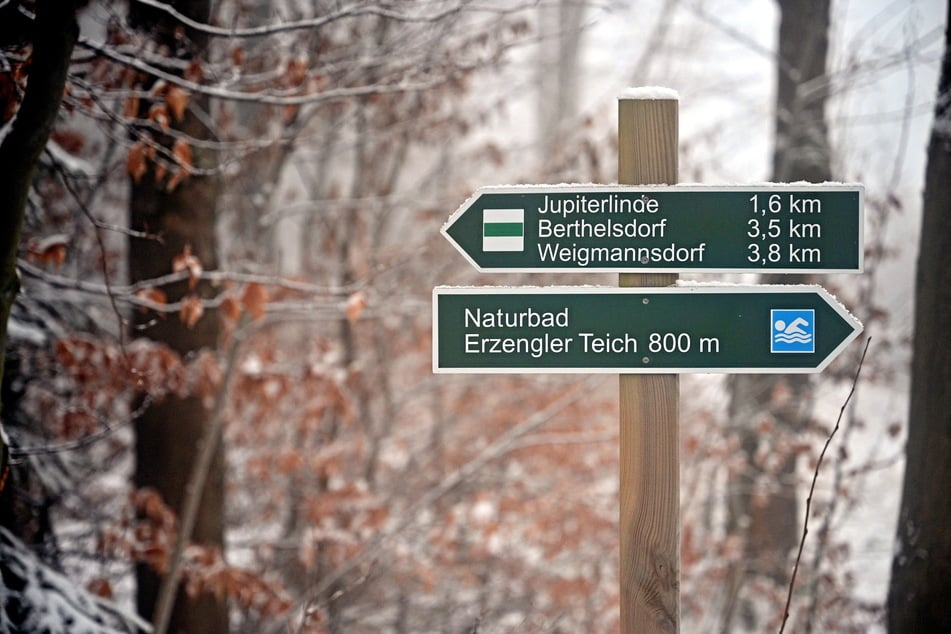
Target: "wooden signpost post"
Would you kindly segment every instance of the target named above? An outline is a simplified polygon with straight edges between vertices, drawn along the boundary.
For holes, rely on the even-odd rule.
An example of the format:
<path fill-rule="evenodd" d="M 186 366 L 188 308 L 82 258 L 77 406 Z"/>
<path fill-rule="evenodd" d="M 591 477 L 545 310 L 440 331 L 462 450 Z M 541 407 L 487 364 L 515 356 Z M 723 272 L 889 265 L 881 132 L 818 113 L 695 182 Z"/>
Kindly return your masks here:
<path fill-rule="evenodd" d="M 620 630 L 622 634 L 646 634 L 679 632 L 680 615 L 679 446 L 679 375 L 623 375 L 619 376 L 619 454 Z M 661 99 L 619 98 L 618 110 L 618 183 L 627 185 L 672 184 L 678 183 L 679 100 L 669 97 Z M 620 287 L 660 287 L 672 285 L 678 277 L 674 274 L 620 274 Z"/>
<path fill-rule="evenodd" d="M 442 234 L 480 271 L 619 272 L 619 288 L 565 287 L 533 288 L 436 288 L 433 295 L 433 370 L 438 373 L 525 372 L 619 372 L 620 630 L 624 634 L 679 633 L 679 372 L 818 372 L 861 332 L 862 325 L 818 286 L 675 286 L 678 271 L 860 272 L 862 268 L 863 187 L 851 185 L 725 187 L 678 187 L 678 97 L 667 89 L 634 90 L 618 100 L 618 187 L 577 186 L 486 188 L 464 204 L 443 227 Z M 642 191 L 629 186 L 659 186 Z"/>

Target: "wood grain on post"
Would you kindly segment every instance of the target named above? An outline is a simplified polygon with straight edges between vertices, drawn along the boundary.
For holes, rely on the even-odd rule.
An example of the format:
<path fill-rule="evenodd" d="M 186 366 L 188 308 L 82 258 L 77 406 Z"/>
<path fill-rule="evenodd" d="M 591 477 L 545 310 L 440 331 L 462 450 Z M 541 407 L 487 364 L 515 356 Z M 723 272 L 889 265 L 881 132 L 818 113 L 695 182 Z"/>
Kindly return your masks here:
<path fill-rule="evenodd" d="M 620 375 L 620 574 L 621 634 L 642 634 L 679 632 L 679 438 L 678 421 L 679 375 Z M 618 182 L 625 185 L 674 184 L 678 181 L 678 101 L 674 99 L 645 99 L 620 97 L 619 104 L 618 146 Z M 620 274 L 620 287 L 668 286 L 677 280 L 676 274 Z M 642 356 L 651 356 L 648 350 L 642 350 Z"/>

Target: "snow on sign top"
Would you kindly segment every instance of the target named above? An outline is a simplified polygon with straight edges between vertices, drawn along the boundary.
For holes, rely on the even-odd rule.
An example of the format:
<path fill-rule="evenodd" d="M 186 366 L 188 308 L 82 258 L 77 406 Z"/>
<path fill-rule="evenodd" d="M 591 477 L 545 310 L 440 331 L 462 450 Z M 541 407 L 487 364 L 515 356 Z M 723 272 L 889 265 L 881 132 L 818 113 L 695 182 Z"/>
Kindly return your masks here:
<path fill-rule="evenodd" d="M 675 89 L 657 86 L 644 86 L 640 87 L 631 87 L 624 90 L 618 97 L 619 100 L 675 100 L 679 101 L 679 94 Z"/>

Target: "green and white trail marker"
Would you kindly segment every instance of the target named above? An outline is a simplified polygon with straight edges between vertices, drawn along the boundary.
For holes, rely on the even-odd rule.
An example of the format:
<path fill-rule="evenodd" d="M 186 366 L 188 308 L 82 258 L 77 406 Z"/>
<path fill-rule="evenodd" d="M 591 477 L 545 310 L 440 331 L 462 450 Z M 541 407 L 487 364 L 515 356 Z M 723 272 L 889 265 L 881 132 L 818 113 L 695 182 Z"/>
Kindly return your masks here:
<path fill-rule="evenodd" d="M 821 287 L 812 285 L 788 286 L 685 285 L 660 288 L 553 287 L 436 287 L 433 293 L 433 370 L 438 373 L 798 373 L 822 371 L 864 327 Z"/>
<path fill-rule="evenodd" d="M 739 272 L 806 273 L 861 272 L 863 264 L 863 187 L 859 185 L 770 184 L 759 186 L 607 186 L 585 185 L 483 187 L 448 219 L 441 232 L 480 272 Z"/>

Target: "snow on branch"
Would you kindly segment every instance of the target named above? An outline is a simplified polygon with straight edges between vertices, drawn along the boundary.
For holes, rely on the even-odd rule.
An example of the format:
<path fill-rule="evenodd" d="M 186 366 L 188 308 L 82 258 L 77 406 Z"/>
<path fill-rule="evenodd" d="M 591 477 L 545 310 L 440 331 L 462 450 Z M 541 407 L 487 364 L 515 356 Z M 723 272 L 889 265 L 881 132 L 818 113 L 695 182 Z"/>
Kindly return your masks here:
<path fill-rule="evenodd" d="M 197 21 L 183 14 L 167 3 L 156 0 L 135 0 L 136 3 L 164 12 L 186 26 L 198 32 L 217 37 L 239 38 L 258 37 L 293 31 L 318 29 L 343 19 L 369 16 L 380 17 L 395 21 L 405 22 L 428 23 L 437 22 L 465 10 L 466 3 L 454 4 L 443 10 L 435 13 L 415 15 L 404 13 L 377 5 L 360 2 L 352 3 L 324 16 L 314 18 L 248 28 L 223 28 Z"/>
<path fill-rule="evenodd" d="M 151 627 L 136 615 L 121 609 L 113 603 L 79 588 L 62 574 L 44 563 L 21 542 L 4 528 L 0 529 L 0 631 L 7 632 L 21 631 L 54 634 L 60 633 L 81 634 L 110 634 L 150 632 Z"/>
<path fill-rule="evenodd" d="M 97 43 L 81 36 L 78 45 L 94 51 L 109 59 L 153 76 L 197 94 L 238 102 L 283 106 L 293 106 L 311 104 L 351 98 L 385 94 L 395 94 L 427 91 L 449 83 L 452 78 L 444 77 L 437 77 L 428 81 L 413 82 L 401 81 L 391 84 L 380 83 L 353 87 L 330 89 L 310 94 L 291 96 L 281 96 L 272 94 L 243 92 L 205 85 L 180 77 L 149 64 L 137 58 L 120 53 L 104 43 Z"/>

